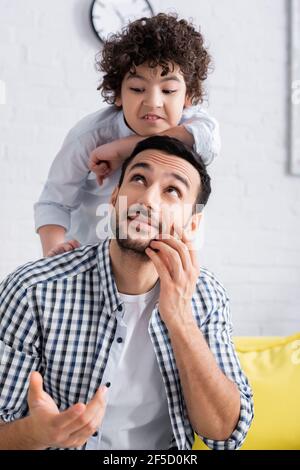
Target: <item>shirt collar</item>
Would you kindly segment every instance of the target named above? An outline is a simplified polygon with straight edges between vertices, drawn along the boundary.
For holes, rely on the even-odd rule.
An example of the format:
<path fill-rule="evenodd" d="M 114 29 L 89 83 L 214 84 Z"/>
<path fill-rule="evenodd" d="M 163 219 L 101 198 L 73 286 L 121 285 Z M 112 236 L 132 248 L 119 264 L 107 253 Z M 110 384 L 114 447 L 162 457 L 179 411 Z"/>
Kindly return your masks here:
<path fill-rule="evenodd" d="M 102 291 L 104 292 L 105 306 L 106 311 L 110 315 L 116 311 L 121 310 L 122 302 L 118 294 L 117 286 L 115 282 L 111 264 L 109 251 L 110 239 L 106 238 L 101 244 L 100 242 L 97 252 L 97 261 L 100 280 Z"/>
<path fill-rule="evenodd" d="M 122 110 L 121 109 L 118 113 L 117 117 L 118 125 L 120 136 L 121 138 L 126 137 L 127 137 L 130 135 L 137 135 L 126 125 L 124 115 Z"/>

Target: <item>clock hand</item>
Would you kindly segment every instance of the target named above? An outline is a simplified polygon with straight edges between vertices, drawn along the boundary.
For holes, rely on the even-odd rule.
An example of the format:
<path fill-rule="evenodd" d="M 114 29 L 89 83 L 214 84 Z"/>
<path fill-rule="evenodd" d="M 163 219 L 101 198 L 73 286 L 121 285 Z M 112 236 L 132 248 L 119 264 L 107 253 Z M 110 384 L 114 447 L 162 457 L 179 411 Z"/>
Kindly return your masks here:
<path fill-rule="evenodd" d="M 116 14 L 120 19 L 123 25 L 124 23 L 125 25 L 125 19 L 118 10 L 114 7 L 113 6 L 114 11 Z"/>

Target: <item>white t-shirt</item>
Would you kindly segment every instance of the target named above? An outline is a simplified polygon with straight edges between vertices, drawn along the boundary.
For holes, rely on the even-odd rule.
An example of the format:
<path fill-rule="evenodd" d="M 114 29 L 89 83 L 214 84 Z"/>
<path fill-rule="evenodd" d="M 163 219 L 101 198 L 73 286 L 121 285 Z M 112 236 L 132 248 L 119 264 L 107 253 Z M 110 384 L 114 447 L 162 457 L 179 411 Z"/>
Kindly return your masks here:
<path fill-rule="evenodd" d="M 148 326 L 151 314 L 158 299 L 159 291 L 159 282 L 150 291 L 142 295 L 132 295 L 118 294 L 124 303 L 125 310 L 120 326 L 116 335 L 119 339 L 123 335 L 121 355 L 116 359 L 117 355 L 114 351 L 114 342 L 111 349 L 109 360 L 106 369 L 111 369 L 111 375 L 105 371 L 104 376 L 113 378 L 107 394 L 107 403 L 106 412 L 98 435 L 89 439 L 86 449 L 112 450 L 120 449 L 125 450 L 156 450 L 168 448 L 173 435 L 169 414 L 166 394 L 164 385 L 148 330 Z"/>

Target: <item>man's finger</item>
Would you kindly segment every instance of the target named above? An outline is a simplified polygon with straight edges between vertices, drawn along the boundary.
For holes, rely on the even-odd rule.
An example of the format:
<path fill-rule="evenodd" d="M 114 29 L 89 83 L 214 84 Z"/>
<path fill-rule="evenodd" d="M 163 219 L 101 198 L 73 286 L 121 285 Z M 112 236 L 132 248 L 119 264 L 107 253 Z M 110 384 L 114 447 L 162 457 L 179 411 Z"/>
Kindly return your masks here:
<path fill-rule="evenodd" d="M 70 434 L 67 440 L 73 443 L 74 442 L 78 442 L 85 443 L 99 428 L 101 424 L 101 419 L 93 419 L 83 427 Z M 76 448 L 78 445 L 77 443 Z M 73 444 L 72 447 L 74 446 Z"/>
<path fill-rule="evenodd" d="M 157 253 L 150 247 L 147 247 L 145 251 L 146 253 L 152 261 L 161 280 L 167 280 L 167 281 L 171 280 L 171 274 L 165 264 Z"/>
<path fill-rule="evenodd" d="M 66 434 L 69 432 L 69 429 L 78 429 L 78 424 L 76 427 L 76 422 L 77 422 L 79 418 L 86 410 L 86 405 L 82 403 L 78 403 L 61 412 L 55 417 L 53 421 L 53 425 L 59 427 L 64 430 L 65 430 Z"/>
<path fill-rule="evenodd" d="M 184 270 L 187 270 L 191 265 L 192 264 L 189 250 L 186 244 L 182 242 L 182 241 L 171 236 L 170 238 L 166 239 L 162 239 L 164 244 L 168 245 L 172 248 L 179 254 L 182 266 Z M 173 256 L 171 254 L 172 258 L 173 260 Z"/>
<path fill-rule="evenodd" d="M 36 371 L 35 371 L 31 373 L 30 378 L 28 396 L 28 401 L 32 404 L 42 399 L 43 389 L 43 379 L 40 373 Z"/>
<path fill-rule="evenodd" d="M 192 263 L 194 267 L 194 268 L 199 269 L 199 263 L 197 255 L 197 251 L 194 244 L 188 237 L 185 231 L 183 231 L 182 241 L 184 242 L 187 247 L 189 251 Z"/>
<path fill-rule="evenodd" d="M 151 240 L 151 247 L 159 250 L 159 254 L 161 254 L 160 258 L 161 260 L 166 259 L 168 263 L 168 269 L 171 276 L 175 281 L 182 272 L 183 267 L 180 256 L 177 250 L 167 244 L 167 240 Z"/>
<path fill-rule="evenodd" d="M 106 405 L 105 396 L 107 389 L 105 386 L 101 386 L 96 393 L 93 398 L 85 407 L 84 412 L 80 414 L 77 419 L 69 422 L 70 423 L 63 427 L 65 432 L 71 434 L 76 432 L 88 425 L 93 419 L 101 420 L 104 414 Z"/>

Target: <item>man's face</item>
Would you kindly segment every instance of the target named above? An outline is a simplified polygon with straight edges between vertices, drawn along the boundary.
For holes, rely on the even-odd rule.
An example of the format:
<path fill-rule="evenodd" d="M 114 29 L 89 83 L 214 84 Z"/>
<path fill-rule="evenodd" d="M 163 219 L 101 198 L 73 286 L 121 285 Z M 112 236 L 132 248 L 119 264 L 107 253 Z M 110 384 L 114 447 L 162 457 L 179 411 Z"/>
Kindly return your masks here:
<path fill-rule="evenodd" d="M 136 155 L 127 167 L 121 187 L 116 188 L 112 196 L 112 203 L 115 209 L 116 225 L 116 236 L 119 246 L 146 255 L 145 250 L 153 239 L 159 234 L 168 235 L 173 234 L 172 230 L 179 231 L 191 222 L 191 217 L 200 186 L 200 177 L 198 172 L 189 162 L 176 156 L 165 153 L 159 150 L 147 149 Z"/>
<path fill-rule="evenodd" d="M 169 73 L 161 77 L 162 67 L 150 68 L 147 64 L 143 64 L 136 67 L 136 73 L 127 72 L 122 82 L 121 96 L 116 99 L 116 106 L 122 106 L 124 115 L 128 125 L 137 134 L 143 136 L 155 135 L 168 129 L 177 126 L 181 118 L 183 110 L 185 106 L 190 106 L 190 102 L 186 94 L 186 85 L 182 74 L 178 65 L 175 64 L 173 72 L 171 67 Z"/>

